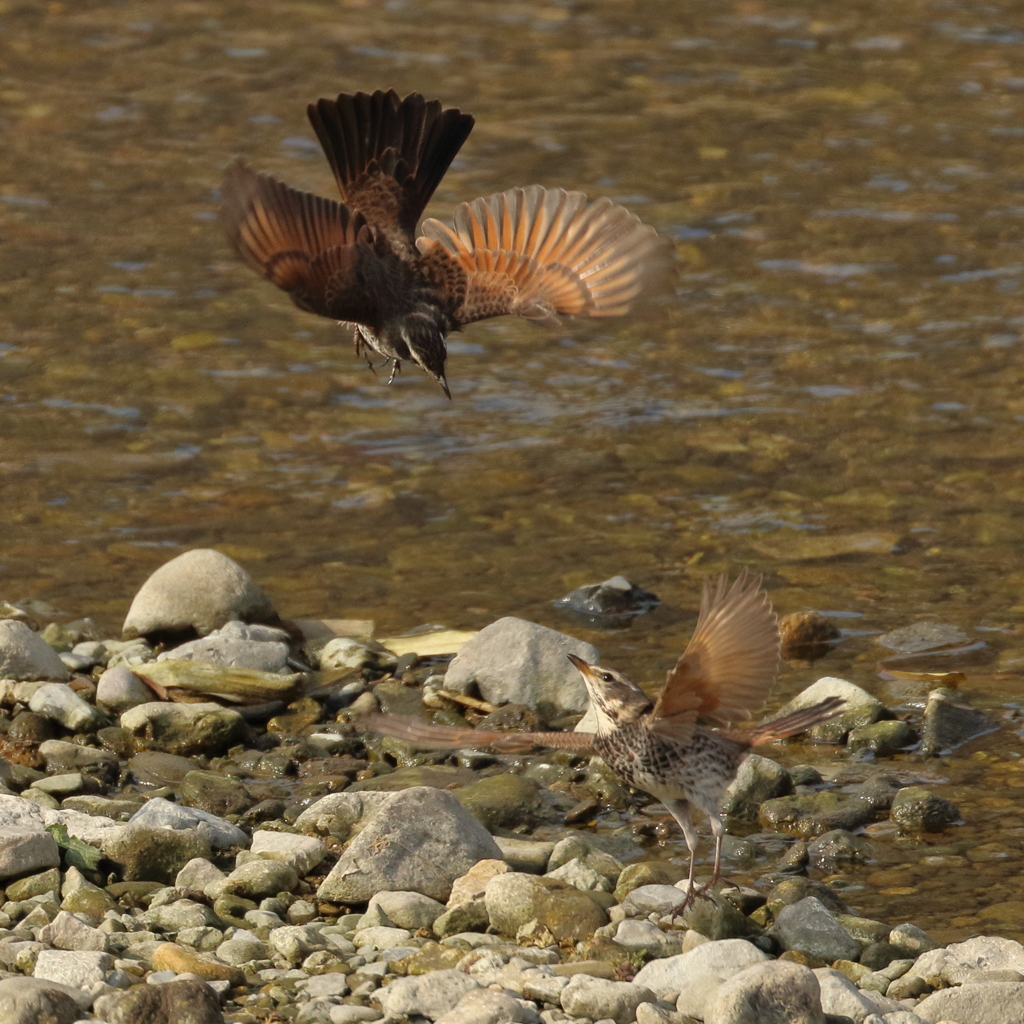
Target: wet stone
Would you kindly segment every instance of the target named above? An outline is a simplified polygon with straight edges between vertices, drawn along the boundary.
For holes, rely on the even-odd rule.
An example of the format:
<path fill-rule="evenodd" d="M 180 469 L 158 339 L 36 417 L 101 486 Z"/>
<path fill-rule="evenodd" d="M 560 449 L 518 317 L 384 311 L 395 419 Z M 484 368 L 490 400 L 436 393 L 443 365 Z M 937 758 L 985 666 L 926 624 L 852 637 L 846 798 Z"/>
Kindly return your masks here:
<path fill-rule="evenodd" d="M 28 744 L 40 744 L 52 738 L 58 730 L 55 723 L 49 718 L 31 711 L 20 711 L 13 719 L 8 730 L 8 738 L 14 742 Z"/>
<path fill-rule="evenodd" d="M 858 945 L 820 901 L 813 897 L 807 897 L 795 903 L 781 908 L 769 933 L 779 942 L 783 949 L 801 951 L 830 963 L 839 959 L 855 959 L 860 951 Z"/>
<path fill-rule="evenodd" d="M 877 812 L 870 802 L 849 794 L 828 791 L 815 793 L 791 795 L 769 800 L 760 806 L 759 819 L 762 826 L 786 832 L 798 836 L 816 836 L 835 829 L 851 831 L 874 820 Z"/>
<path fill-rule="evenodd" d="M 244 721 L 238 712 L 213 703 L 181 704 L 155 702 L 136 706 L 121 715 L 120 724 L 132 737 L 138 749 L 154 750 L 180 755 L 204 754 L 210 756 L 221 754 L 241 739 L 245 729 Z"/>
<path fill-rule="evenodd" d="M 618 629 L 629 625 L 635 617 L 652 611 L 661 605 L 661 600 L 654 594 L 633 583 L 623 576 L 617 575 L 601 583 L 578 587 L 567 595 L 553 602 L 557 609 L 567 614 L 575 621 L 590 628 Z"/>
<path fill-rule="evenodd" d="M 810 707 L 830 697 L 840 697 L 846 702 L 839 715 L 808 730 L 808 735 L 819 742 L 842 743 L 851 730 L 857 727 L 874 723 L 888 714 L 882 702 L 860 687 L 845 680 L 833 677 L 822 677 L 781 708 L 775 717 L 781 717 L 794 711 Z"/>
<path fill-rule="evenodd" d="M 220 817 L 230 814 L 240 814 L 250 807 L 254 801 L 242 783 L 236 779 L 214 771 L 192 770 L 183 778 L 181 792 L 181 802 L 187 805 L 198 808 Z"/>
<path fill-rule="evenodd" d="M 807 851 L 810 864 L 815 867 L 828 872 L 834 872 L 842 864 L 861 863 L 873 859 L 874 851 L 870 841 L 844 830 L 833 830 L 820 836 L 808 844 Z"/>
<path fill-rule="evenodd" d="M 916 740 L 916 733 L 906 722 L 899 720 L 889 720 L 856 727 L 848 734 L 847 745 L 852 750 L 866 750 L 879 756 L 891 755 L 913 744 Z"/>
<path fill-rule="evenodd" d="M 960 813 L 955 804 L 943 798 L 934 795 L 924 787 L 914 786 L 900 789 L 893 800 L 890 812 L 890 818 L 897 823 L 902 831 L 932 833 L 939 832 L 960 819 Z"/>
<path fill-rule="evenodd" d="M 875 638 L 877 643 L 901 654 L 910 654 L 933 650 L 948 646 L 961 646 L 972 639 L 961 629 L 953 625 L 931 622 L 920 622 L 891 631 Z"/>
<path fill-rule="evenodd" d="M 782 657 L 787 660 L 798 660 L 815 661 L 827 655 L 841 635 L 839 628 L 829 619 L 815 611 L 805 611 L 787 614 L 779 619 Z"/>
<path fill-rule="evenodd" d="M 922 754 L 935 755 L 954 749 L 971 739 L 995 731 L 999 724 L 986 714 L 971 707 L 950 690 L 940 687 L 929 694 L 924 713 L 922 737 Z"/>
<path fill-rule="evenodd" d="M 516 774 L 503 774 L 488 777 L 456 790 L 454 794 L 457 800 L 478 819 L 489 832 L 535 825 L 545 817 L 545 806 L 540 795 L 541 789 L 537 783 Z"/>
<path fill-rule="evenodd" d="M 767 800 L 792 794 L 793 784 L 788 771 L 776 762 L 756 754 L 750 754 L 742 762 L 735 778 L 726 791 L 720 806 L 722 813 L 756 821 L 761 804 Z"/>
<path fill-rule="evenodd" d="M 120 771 L 120 763 L 116 755 L 112 752 L 61 740 L 48 740 L 40 745 L 39 751 L 45 760 L 47 773 L 51 775 L 79 772 L 95 779 L 105 787 L 111 786 L 117 782 Z"/>

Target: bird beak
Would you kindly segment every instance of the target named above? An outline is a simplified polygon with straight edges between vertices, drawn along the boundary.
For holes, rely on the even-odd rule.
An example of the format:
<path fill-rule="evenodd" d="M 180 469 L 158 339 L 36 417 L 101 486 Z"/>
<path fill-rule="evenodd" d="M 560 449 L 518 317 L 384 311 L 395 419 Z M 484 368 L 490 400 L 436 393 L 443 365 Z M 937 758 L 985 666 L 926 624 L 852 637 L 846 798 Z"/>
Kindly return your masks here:
<path fill-rule="evenodd" d="M 593 672 L 591 666 L 582 659 L 572 654 L 567 654 L 567 657 L 577 670 L 586 678 L 592 676 Z"/>

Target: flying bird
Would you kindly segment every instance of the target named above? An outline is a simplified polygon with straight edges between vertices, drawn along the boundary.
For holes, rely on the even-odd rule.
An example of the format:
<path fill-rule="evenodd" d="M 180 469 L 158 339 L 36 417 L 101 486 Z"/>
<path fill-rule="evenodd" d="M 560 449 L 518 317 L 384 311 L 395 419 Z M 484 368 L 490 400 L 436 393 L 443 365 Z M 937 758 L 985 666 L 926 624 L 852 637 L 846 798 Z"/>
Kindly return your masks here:
<path fill-rule="evenodd" d="M 232 246 L 253 270 L 288 293 L 298 308 L 353 325 L 356 354 L 374 352 L 392 366 L 389 384 L 405 360 L 419 365 L 450 395 L 446 377 L 446 336 L 477 320 L 509 314 L 552 325 L 559 315 L 610 317 L 625 315 L 645 284 L 659 275 L 667 260 L 667 248 L 654 229 L 605 197 L 588 205 L 583 193 L 531 185 L 484 197 L 456 207 L 453 226 L 428 218 L 416 238 L 416 225 L 427 204 L 475 124 L 472 116 L 414 93 L 401 100 L 395 90 L 323 98 L 307 107 L 307 113 L 333 172 L 342 202 L 299 191 L 236 160 L 225 172 L 221 218 Z"/>
<path fill-rule="evenodd" d="M 763 704 L 775 680 L 779 661 L 780 641 L 777 619 L 759 579 L 742 572 L 730 588 L 725 575 L 705 583 L 698 621 L 686 650 L 668 673 L 665 686 L 655 701 L 619 672 L 569 656 L 584 680 L 596 718 L 596 732 L 496 732 L 432 725 L 422 720 L 376 714 L 362 720 L 367 729 L 431 748 L 488 747 L 501 753 L 524 753 L 539 747 L 555 747 L 580 752 L 595 751 L 629 785 L 648 792 L 665 805 L 682 830 L 690 855 L 687 896 L 678 910 L 709 891 L 718 882 L 724 829 L 719 803 L 751 747 L 799 733 L 840 713 L 844 700 L 834 697 L 753 728 L 733 728 Z M 694 883 L 698 835 L 690 814 L 694 806 L 708 815 L 715 840 L 714 868 L 710 881 L 698 889 Z"/>

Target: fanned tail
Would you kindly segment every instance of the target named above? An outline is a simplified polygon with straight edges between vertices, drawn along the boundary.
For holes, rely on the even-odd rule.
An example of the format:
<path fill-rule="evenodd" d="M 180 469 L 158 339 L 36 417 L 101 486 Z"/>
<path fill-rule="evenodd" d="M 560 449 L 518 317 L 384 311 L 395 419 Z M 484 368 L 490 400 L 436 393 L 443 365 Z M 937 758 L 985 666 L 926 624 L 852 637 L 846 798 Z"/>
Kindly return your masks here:
<path fill-rule="evenodd" d="M 427 203 L 473 127 L 474 118 L 455 108 L 443 109 L 439 100 L 427 101 L 417 92 L 402 99 L 392 90 L 371 93 L 340 94 L 335 100 L 321 99 L 307 108 L 308 116 L 328 159 L 343 199 L 358 206 L 357 197 L 367 175 L 380 174 L 393 177 L 403 189 L 400 225 L 411 235 Z"/>
<path fill-rule="evenodd" d="M 746 733 L 746 739 L 753 746 L 773 740 L 786 738 L 805 731 L 814 726 L 830 720 L 841 714 L 846 702 L 842 697 L 831 697 L 813 706 L 795 711 L 780 718 L 766 723 Z"/>

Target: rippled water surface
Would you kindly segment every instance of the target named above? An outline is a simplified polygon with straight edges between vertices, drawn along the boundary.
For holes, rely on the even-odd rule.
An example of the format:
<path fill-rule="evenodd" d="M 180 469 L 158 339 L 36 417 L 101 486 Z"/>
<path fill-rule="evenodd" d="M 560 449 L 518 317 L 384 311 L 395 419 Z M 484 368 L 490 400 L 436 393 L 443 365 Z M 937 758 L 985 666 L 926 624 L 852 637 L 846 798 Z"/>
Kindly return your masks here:
<path fill-rule="evenodd" d="M 432 621 L 472 629 L 508 613 L 563 626 L 549 602 L 573 587 L 623 572 L 668 604 L 627 631 L 596 638 L 607 661 L 654 681 L 684 644 L 703 575 L 745 563 L 765 573 L 778 609 L 841 611 L 852 637 L 820 665 L 787 667 L 782 696 L 824 672 L 847 676 L 897 706 L 917 698 L 885 691 L 870 633 L 930 618 L 975 631 L 993 647 L 991 663 L 968 670 L 967 696 L 1000 715 L 1022 703 L 1024 366 L 1024 18 L 1018 4 L 710 2 L 497 3 L 492 0 L 125 3 L 2 3 L 0 244 L 0 598 L 38 597 L 116 631 L 136 587 L 155 566 L 187 547 L 214 545 L 248 565 L 285 616 L 372 616 L 384 633 Z M 675 240 L 674 286 L 627 321 L 542 328 L 505 319 L 473 325 L 450 347 L 451 404 L 417 371 L 387 387 L 356 359 L 343 328 L 300 312 L 230 253 L 216 220 L 221 170 L 236 154 L 300 187 L 330 193 L 329 173 L 303 117 L 305 104 L 323 94 L 394 86 L 471 110 L 478 124 L 428 212 L 444 218 L 458 201 L 532 181 L 613 196 Z M 951 938 L 986 927 L 979 909 L 1024 898 L 1017 725 L 939 761 L 898 763 L 959 801 L 968 825 L 931 840 L 885 847 L 894 864 L 865 868 L 860 909 L 893 920 L 909 917 Z M 989 841 L 1003 848 L 967 869 L 921 862 Z"/>

